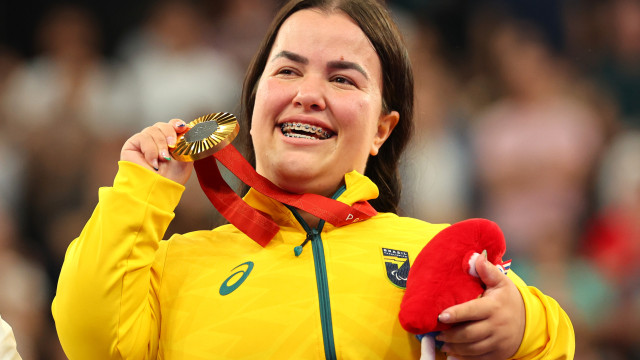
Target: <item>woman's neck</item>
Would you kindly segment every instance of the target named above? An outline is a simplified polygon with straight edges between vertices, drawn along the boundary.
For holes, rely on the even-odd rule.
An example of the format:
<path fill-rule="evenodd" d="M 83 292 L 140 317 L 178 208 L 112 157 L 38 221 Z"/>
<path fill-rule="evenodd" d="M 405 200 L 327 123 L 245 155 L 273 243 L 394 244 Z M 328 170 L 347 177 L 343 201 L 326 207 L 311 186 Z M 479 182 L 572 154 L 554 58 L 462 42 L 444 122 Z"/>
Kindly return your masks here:
<path fill-rule="evenodd" d="M 297 209 L 297 211 L 300 216 L 309 227 L 311 229 L 316 228 L 320 222 L 320 218 L 314 215 L 303 210 Z"/>

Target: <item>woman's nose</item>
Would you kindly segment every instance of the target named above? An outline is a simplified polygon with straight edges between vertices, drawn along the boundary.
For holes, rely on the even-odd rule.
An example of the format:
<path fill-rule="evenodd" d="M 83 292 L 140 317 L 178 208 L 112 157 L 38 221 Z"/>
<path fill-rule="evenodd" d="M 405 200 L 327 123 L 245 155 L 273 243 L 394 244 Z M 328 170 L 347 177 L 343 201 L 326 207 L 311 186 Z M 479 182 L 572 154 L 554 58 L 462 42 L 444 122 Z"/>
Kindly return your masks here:
<path fill-rule="evenodd" d="M 310 76 L 306 76 L 300 80 L 296 95 L 293 99 L 294 106 L 301 107 L 306 111 L 320 111 L 325 109 L 326 105 L 324 95 L 323 82 L 321 79 Z"/>

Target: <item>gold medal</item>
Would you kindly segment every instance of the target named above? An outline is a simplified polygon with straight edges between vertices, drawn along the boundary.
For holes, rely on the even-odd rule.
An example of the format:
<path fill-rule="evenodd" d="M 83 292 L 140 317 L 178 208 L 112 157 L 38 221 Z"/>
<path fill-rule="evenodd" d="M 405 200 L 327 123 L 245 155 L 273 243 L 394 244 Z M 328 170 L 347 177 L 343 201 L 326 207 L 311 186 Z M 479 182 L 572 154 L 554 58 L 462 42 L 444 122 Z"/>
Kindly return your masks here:
<path fill-rule="evenodd" d="M 188 124 L 191 128 L 186 132 L 178 136 L 176 146 L 170 150 L 171 155 L 177 160 L 182 161 L 193 161 L 208 157 L 228 144 L 235 138 L 239 131 L 239 126 L 235 116 L 226 112 L 219 112 L 199 117 Z"/>

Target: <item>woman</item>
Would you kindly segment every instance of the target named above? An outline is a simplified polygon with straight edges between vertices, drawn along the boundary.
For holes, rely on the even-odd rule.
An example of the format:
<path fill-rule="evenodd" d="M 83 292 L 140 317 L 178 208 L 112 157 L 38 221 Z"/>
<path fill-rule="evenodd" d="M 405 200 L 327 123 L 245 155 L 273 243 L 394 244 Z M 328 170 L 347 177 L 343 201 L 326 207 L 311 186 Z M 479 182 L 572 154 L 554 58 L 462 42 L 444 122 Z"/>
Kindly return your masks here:
<path fill-rule="evenodd" d="M 294 0 L 278 13 L 245 79 L 243 103 L 255 152 L 256 171 L 287 191 L 330 196 L 348 204 L 368 200 L 381 213 L 367 220 L 336 228 L 302 211 L 286 206 L 252 190 L 244 197 L 249 205 L 269 215 L 281 229 L 264 249 L 231 225 L 172 237 L 161 242 L 193 165 L 170 160 L 168 149 L 187 127 L 181 120 L 159 123 L 133 136 L 123 146 L 119 171 L 112 188 L 101 188 L 98 206 L 79 238 L 70 245 L 62 271 L 53 310 L 61 342 L 69 358 L 155 358 L 178 359 L 246 358 L 274 359 L 293 358 L 361 359 L 366 358 L 406 359 L 419 357 L 419 342 L 401 328 L 397 319 L 404 283 L 397 273 L 417 255 L 427 241 L 447 225 L 435 225 L 394 215 L 399 195 L 396 165 L 411 129 L 413 83 L 408 59 L 398 32 L 383 8 L 370 0 L 320 1 Z M 449 355 L 472 359 L 572 357 L 573 336 L 570 322 L 556 302 L 527 286 L 514 275 L 502 276 L 496 269 L 479 260 L 479 271 L 488 288 L 483 298 L 446 310 L 440 320 L 458 324 L 440 336 Z M 292 130 L 297 123 L 313 125 L 317 130 L 305 133 Z M 294 256 L 293 248 L 303 243 L 303 252 Z"/>

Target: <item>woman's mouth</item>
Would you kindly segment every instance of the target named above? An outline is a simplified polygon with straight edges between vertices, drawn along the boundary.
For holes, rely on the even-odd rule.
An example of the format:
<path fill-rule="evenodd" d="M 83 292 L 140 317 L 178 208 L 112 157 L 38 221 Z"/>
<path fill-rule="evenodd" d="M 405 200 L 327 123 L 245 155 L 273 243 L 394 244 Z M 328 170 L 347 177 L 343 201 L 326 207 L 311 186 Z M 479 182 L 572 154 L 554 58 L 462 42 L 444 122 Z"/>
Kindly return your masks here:
<path fill-rule="evenodd" d="M 328 139 L 334 135 L 330 130 L 326 130 L 318 126 L 300 123 L 281 123 L 281 130 L 284 135 L 288 137 L 299 138 L 314 140 L 324 140 Z"/>

